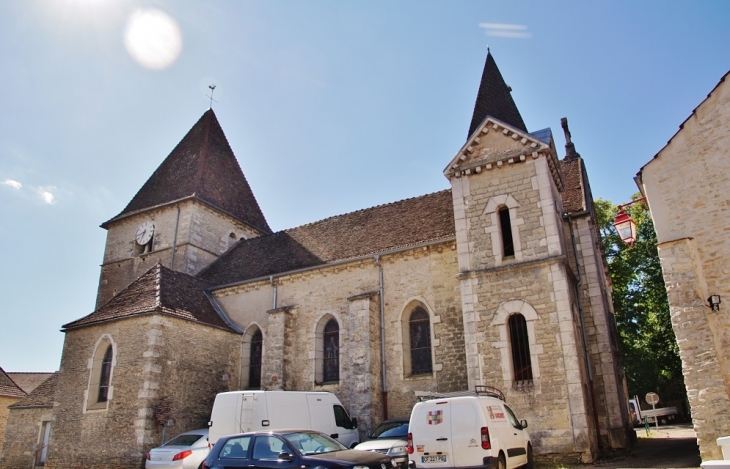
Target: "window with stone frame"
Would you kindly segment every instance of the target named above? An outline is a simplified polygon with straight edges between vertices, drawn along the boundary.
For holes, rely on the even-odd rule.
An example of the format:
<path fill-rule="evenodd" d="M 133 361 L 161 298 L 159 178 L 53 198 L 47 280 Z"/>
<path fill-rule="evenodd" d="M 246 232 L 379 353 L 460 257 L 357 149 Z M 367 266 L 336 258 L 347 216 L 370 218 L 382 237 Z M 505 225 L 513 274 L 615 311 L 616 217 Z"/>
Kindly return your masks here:
<path fill-rule="evenodd" d="M 248 386 L 249 389 L 256 389 L 261 387 L 262 359 L 262 354 L 263 338 L 261 330 L 257 330 L 252 337 L 250 343 L 249 379 Z"/>
<path fill-rule="evenodd" d="M 515 251 L 509 210 L 506 206 L 502 206 L 498 211 L 501 235 L 502 240 L 503 256 L 506 257 L 510 257 L 515 255 Z"/>
<path fill-rule="evenodd" d="M 508 325 L 512 362 L 514 382 L 518 386 L 532 383 L 533 378 L 531 360 L 528 332 L 525 317 L 521 314 L 512 314 L 508 320 Z"/>
<path fill-rule="evenodd" d="M 418 307 L 411 312 L 408 322 L 410 353 L 410 367 L 412 375 L 427 374 L 432 373 L 432 355 L 431 346 L 430 319 L 428 314 L 422 307 Z"/>
<path fill-rule="evenodd" d="M 335 382 L 339 381 L 339 353 L 340 349 L 339 338 L 339 325 L 335 319 L 330 319 L 326 324 L 324 328 L 323 339 L 323 346 L 324 354 L 322 362 L 323 366 L 323 382 Z"/>
<path fill-rule="evenodd" d="M 108 402 L 113 397 L 112 386 L 113 369 L 115 364 L 114 346 L 109 337 L 105 336 L 98 343 L 93 356 L 89 363 L 90 374 L 89 381 L 89 385 L 86 392 L 86 410 L 102 410 L 107 408 Z"/>

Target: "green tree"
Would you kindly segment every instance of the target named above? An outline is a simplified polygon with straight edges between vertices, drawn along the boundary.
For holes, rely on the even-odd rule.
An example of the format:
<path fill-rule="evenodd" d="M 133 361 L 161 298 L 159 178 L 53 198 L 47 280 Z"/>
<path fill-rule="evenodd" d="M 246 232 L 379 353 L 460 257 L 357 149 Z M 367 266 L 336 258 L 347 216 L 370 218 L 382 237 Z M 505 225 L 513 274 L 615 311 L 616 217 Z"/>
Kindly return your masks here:
<path fill-rule="evenodd" d="M 637 239 L 631 248 L 626 245 L 621 240 L 612 224 L 618 208 L 608 200 L 596 199 L 595 204 L 600 233 L 608 264 L 613 288 L 613 302 L 630 395 L 635 394 L 643 398 L 647 392 L 657 392 L 665 405 L 682 405 L 687 401 L 678 347 L 672 327 L 667 296 L 656 244 L 656 234 L 648 209 L 644 203 L 637 203 L 625 208 L 637 225 Z M 635 193 L 634 200 L 640 196 Z"/>

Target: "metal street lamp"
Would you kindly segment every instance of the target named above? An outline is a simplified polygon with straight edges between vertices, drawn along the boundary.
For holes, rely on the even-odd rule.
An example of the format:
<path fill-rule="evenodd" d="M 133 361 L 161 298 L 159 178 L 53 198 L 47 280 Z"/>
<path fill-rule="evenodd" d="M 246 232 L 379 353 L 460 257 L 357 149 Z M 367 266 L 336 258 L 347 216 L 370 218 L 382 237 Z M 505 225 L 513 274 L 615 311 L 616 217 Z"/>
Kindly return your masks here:
<path fill-rule="evenodd" d="M 646 197 L 642 197 L 626 204 L 620 205 L 618 207 L 618 212 L 616 217 L 615 217 L 613 225 L 623 242 L 629 247 L 633 245 L 637 237 L 637 233 L 636 224 L 626 211 L 622 209 L 636 202 L 644 201 Z"/>

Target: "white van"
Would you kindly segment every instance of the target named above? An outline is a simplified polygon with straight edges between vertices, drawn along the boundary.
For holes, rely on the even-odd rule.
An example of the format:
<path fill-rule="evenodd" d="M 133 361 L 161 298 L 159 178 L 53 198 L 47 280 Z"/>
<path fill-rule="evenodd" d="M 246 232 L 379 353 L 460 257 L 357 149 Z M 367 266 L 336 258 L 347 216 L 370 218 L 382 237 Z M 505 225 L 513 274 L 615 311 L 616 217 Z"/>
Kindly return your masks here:
<path fill-rule="evenodd" d="M 528 426 L 525 420 L 519 421 L 504 401 L 503 394 L 498 390 L 484 386 L 477 386 L 476 392 L 453 393 L 427 396 L 427 400 L 417 403 L 411 413 L 408 439 L 409 467 L 421 469 L 467 468 L 496 468 L 503 469 L 525 466 L 530 469 L 534 466 L 532 447 L 529 435 L 524 429 Z"/>
<path fill-rule="evenodd" d="M 349 448 L 353 447 L 359 443 L 356 418 L 351 419 L 339 400 L 333 393 L 326 392 L 271 391 L 252 390 L 220 393 L 216 396 L 209 421 L 209 441 L 212 446 L 221 436 L 252 431 L 284 429 L 311 429 L 321 431 L 336 439 Z"/>

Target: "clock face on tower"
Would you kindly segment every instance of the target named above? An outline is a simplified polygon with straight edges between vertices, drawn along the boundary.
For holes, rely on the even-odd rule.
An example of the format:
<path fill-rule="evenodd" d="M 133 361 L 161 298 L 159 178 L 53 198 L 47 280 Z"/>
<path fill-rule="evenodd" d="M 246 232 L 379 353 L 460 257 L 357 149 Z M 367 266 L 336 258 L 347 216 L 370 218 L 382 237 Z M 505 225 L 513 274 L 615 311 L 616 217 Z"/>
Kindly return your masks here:
<path fill-rule="evenodd" d="M 153 235 L 154 231 L 154 225 L 150 221 L 146 221 L 141 224 L 137 230 L 135 240 L 140 245 L 146 245 L 151 239 Z"/>

